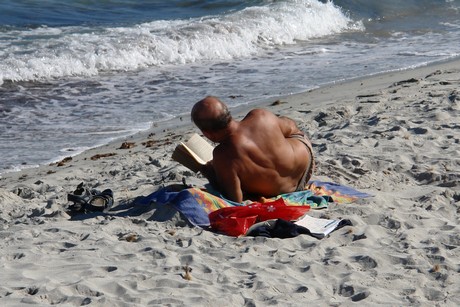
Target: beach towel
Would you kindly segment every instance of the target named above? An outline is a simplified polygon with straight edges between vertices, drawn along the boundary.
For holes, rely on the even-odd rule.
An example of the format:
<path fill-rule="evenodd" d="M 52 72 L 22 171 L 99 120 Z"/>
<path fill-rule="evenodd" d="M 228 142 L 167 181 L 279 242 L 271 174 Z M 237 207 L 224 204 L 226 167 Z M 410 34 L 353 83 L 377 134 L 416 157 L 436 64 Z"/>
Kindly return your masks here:
<path fill-rule="evenodd" d="M 326 197 L 328 196 L 332 198 L 331 201 L 337 203 L 350 203 L 356 201 L 357 199 L 371 197 L 372 195 L 367 193 L 361 192 L 350 187 L 345 186 L 330 182 L 318 181 L 310 181 L 308 184 L 306 189 L 310 190 L 314 194 L 322 197 Z"/>
<path fill-rule="evenodd" d="M 201 227 L 206 227 L 210 226 L 209 213 L 213 212 L 219 209 L 234 206 L 246 206 L 255 203 L 248 200 L 241 203 L 237 203 L 226 199 L 211 189 L 187 188 L 180 191 L 168 187 L 164 187 L 145 197 L 144 201 L 149 202 L 154 202 L 158 204 L 171 205 L 185 216 L 191 224 Z M 359 198 L 368 197 L 372 195 L 355 190 L 352 188 L 328 182 L 315 181 L 311 181 L 306 190 L 279 195 L 276 197 L 266 199 L 265 202 L 272 202 L 282 198 L 284 202 L 287 206 L 309 206 L 313 209 L 327 208 L 330 202 L 346 203 L 354 201 Z"/>

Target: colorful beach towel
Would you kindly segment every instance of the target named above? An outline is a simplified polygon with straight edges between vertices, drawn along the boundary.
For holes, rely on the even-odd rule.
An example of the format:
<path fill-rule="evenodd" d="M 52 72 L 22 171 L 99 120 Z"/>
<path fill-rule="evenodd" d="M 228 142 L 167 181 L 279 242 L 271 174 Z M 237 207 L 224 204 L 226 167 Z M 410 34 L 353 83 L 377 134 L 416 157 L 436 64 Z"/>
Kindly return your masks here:
<path fill-rule="evenodd" d="M 233 206 L 241 206 L 250 205 L 253 201 L 246 201 L 242 203 L 237 203 L 226 199 L 220 195 L 214 195 L 214 191 L 195 188 L 189 188 L 179 191 L 166 187 L 164 187 L 146 197 L 144 201 L 167 205 L 168 204 L 172 205 L 188 219 L 194 226 L 206 227 L 210 225 L 208 214 L 221 208 Z M 311 181 L 307 190 L 279 195 L 276 197 L 265 199 L 269 202 L 282 198 L 287 206 L 304 206 L 308 205 L 313 209 L 326 208 L 330 202 L 335 202 L 342 203 L 351 202 L 359 198 L 372 196 L 358 191 L 349 187 L 327 182 L 315 181 Z"/>
<path fill-rule="evenodd" d="M 331 197 L 333 202 L 340 203 L 350 203 L 356 201 L 357 199 L 371 197 L 371 194 L 361 192 L 350 187 L 345 186 L 330 182 L 318 181 L 310 181 L 308 184 L 306 189 L 312 191 L 314 195 L 325 197 L 327 196 Z"/>

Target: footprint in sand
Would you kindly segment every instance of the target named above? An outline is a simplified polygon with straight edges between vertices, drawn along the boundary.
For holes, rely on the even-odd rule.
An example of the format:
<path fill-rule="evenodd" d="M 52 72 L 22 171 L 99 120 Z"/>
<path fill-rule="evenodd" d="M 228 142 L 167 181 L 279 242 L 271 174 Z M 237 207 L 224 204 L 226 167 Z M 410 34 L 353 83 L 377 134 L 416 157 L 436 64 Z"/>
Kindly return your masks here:
<path fill-rule="evenodd" d="M 377 267 L 378 265 L 377 263 L 372 257 L 368 256 L 363 256 L 362 255 L 354 257 L 354 260 L 361 265 L 362 268 L 367 270 L 368 269 L 373 269 Z"/>
<path fill-rule="evenodd" d="M 370 292 L 368 291 L 363 291 L 365 292 L 361 292 L 351 297 L 351 299 L 353 302 L 357 302 L 367 298 L 370 294 Z"/>

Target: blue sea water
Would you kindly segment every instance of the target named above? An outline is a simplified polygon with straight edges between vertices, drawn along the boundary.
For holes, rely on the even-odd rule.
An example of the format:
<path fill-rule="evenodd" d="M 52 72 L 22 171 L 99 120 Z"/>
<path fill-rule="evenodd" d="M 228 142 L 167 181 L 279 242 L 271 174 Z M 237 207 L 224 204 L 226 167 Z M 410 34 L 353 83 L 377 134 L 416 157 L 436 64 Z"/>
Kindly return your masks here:
<path fill-rule="evenodd" d="M 446 0 L 385 0 L 341 0 L 329 1 L 307 0 L 257 0 L 249 1 L 227 0 L 175 0 L 165 1 L 131 0 L 41 0 L 2 0 L 0 4 L 0 173 L 47 163 L 149 127 L 154 124 L 188 113 L 193 103 L 207 95 L 217 95 L 232 106 L 254 102 L 274 96 L 299 92 L 332 82 L 388 71 L 405 69 L 460 56 L 460 1 Z"/>

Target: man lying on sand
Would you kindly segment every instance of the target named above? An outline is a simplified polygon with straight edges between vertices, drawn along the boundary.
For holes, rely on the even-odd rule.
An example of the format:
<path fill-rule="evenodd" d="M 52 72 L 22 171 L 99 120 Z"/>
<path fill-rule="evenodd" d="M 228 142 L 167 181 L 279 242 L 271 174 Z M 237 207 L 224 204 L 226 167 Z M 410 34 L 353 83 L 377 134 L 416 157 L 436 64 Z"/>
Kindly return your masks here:
<path fill-rule="evenodd" d="M 194 105 L 191 112 L 192 120 L 208 139 L 218 144 L 213 153 L 213 160 L 206 165 L 201 171 L 211 184 L 230 200 L 241 202 L 245 199 L 258 199 L 262 197 L 272 197 L 280 194 L 303 190 L 312 174 L 314 164 L 311 143 L 298 128 L 294 121 L 286 117 L 279 117 L 269 111 L 261 109 L 255 109 L 249 112 L 240 122 L 233 119 L 226 105 L 216 97 L 208 96 Z"/>

